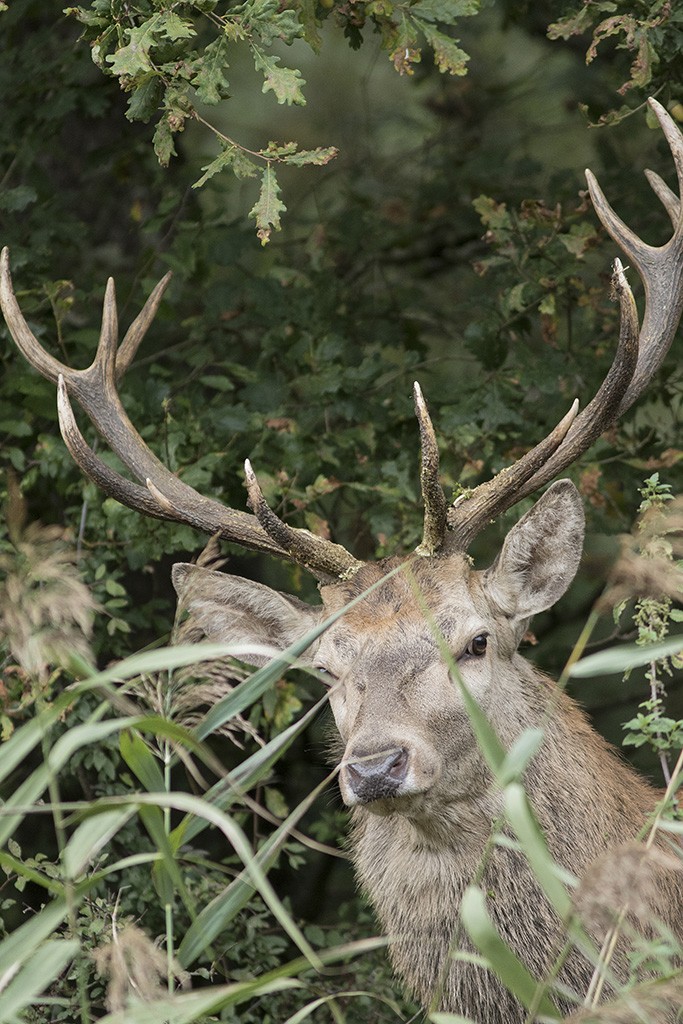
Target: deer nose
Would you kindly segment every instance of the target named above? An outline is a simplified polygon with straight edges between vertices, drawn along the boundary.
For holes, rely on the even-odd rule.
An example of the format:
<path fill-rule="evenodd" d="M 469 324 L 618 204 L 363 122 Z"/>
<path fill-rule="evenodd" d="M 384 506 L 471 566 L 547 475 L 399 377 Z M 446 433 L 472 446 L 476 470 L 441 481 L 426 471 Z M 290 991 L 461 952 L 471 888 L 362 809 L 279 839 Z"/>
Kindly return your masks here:
<path fill-rule="evenodd" d="M 395 796 L 405 780 L 408 769 L 408 751 L 403 748 L 393 748 L 391 751 L 374 754 L 357 751 L 352 754 L 353 759 L 346 762 L 344 766 L 349 787 L 359 803 L 366 803 L 376 800 Z"/>

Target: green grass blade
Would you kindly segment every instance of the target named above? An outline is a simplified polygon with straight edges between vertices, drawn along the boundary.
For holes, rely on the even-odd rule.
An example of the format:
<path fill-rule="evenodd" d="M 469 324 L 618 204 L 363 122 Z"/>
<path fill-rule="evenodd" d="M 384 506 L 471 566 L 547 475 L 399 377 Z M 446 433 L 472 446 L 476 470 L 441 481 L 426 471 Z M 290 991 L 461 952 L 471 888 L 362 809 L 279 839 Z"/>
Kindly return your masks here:
<path fill-rule="evenodd" d="M 67 914 L 67 905 L 65 899 L 57 898 L 17 928 L 0 943 L 0 979 L 10 974 L 28 958 L 62 922 Z"/>
<path fill-rule="evenodd" d="M 91 814 L 77 826 L 64 848 L 63 857 L 64 870 L 67 878 L 74 879 L 83 873 L 88 865 L 130 819 L 135 814 L 135 809 L 131 807 L 104 809 L 99 813 Z"/>
<path fill-rule="evenodd" d="M 474 886 L 469 886 L 463 894 L 460 913 L 464 927 L 477 950 L 486 958 L 494 972 L 508 989 L 527 1009 L 532 1005 L 538 984 L 521 961 L 500 936 L 487 911 L 485 897 L 481 890 Z M 559 1016 L 554 1006 L 548 997 L 544 996 L 538 1005 L 538 1012 L 558 1021 Z"/>
<path fill-rule="evenodd" d="M 522 847 L 532 869 L 535 877 L 550 902 L 562 920 L 567 920 L 571 912 L 571 899 L 563 882 L 570 880 L 565 871 L 552 858 L 544 836 L 537 822 L 527 796 L 522 786 L 517 783 L 512 783 L 504 790 L 505 813 Z"/>
<path fill-rule="evenodd" d="M 623 673 L 637 667 L 645 666 L 652 662 L 683 652 L 683 635 L 678 635 L 659 642 L 646 645 L 623 645 L 590 655 L 575 663 L 570 669 L 569 673 L 572 677 L 582 678 L 606 674 Z"/>
<path fill-rule="evenodd" d="M 124 761 L 148 792 L 162 791 L 166 788 L 163 775 L 158 762 L 136 730 L 126 730 L 121 733 L 119 741 L 119 748 Z"/>
<path fill-rule="evenodd" d="M 80 943 L 76 940 L 50 940 L 42 943 L 26 961 L 18 972 L 0 994 L 0 1021 L 6 1021 L 32 1003 L 60 974 L 77 953 Z"/>
<path fill-rule="evenodd" d="M 460 691 L 464 706 L 481 752 L 493 774 L 497 779 L 505 762 L 506 752 L 495 731 L 467 687 L 450 651 L 446 651 L 448 667 Z"/>
<path fill-rule="evenodd" d="M 460 1015 L 443 1012 L 436 1012 L 429 1015 L 428 1020 L 434 1024 L 477 1024 L 469 1018 Z"/>
<path fill-rule="evenodd" d="M 168 671 L 207 661 L 233 657 L 244 657 L 245 648 L 231 643 L 198 643 L 159 648 L 140 652 L 129 657 L 101 672 L 88 681 L 89 687 L 151 674 L 164 671 Z M 252 644 L 249 650 L 256 654 L 269 656 L 273 653 L 271 648 Z"/>
<path fill-rule="evenodd" d="M 347 990 L 320 997 L 311 1001 L 288 1018 L 283 1024 L 300 1024 L 319 1008 L 337 1000 L 341 996 L 345 999 L 363 997 L 378 1001 L 389 1007 L 398 1018 L 403 1019 L 401 1010 L 397 1003 L 390 999 L 371 991 L 363 990 Z"/>
<path fill-rule="evenodd" d="M 275 917 L 293 941 L 315 967 L 320 967 L 320 960 L 278 898 L 243 832 L 236 822 L 219 810 L 200 798 L 180 793 L 161 793 L 157 794 L 140 794 L 134 797 L 135 802 L 144 805 L 161 807 L 165 806 L 204 817 L 221 831 L 241 859 L 250 878 L 253 888 L 257 890 Z M 205 938 L 202 948 L 206 946 L 211 939 Z"/>
<path fill-rule="evenodd" d="M 542 746 L 544 739 L 544 733 L 542 729 L 529 728 L 520 734 L 509 749 L 499 770 L 498 782 L 501 787 L 520 780 L 527 768 L 529 763 Z"/>
<path fill-rule="evenodd" d="M 286 672 L 318 637 L 343 615 L 399 571 L 405 571 L 402 565 L 392 570 L 339 610 L 321 622 L 274 659 L 243 682 L 211 709 L 196 729 L 196 735 L 203 739 L 256 700 Z M 247 660 L 248 650 L 244 646 L 237 654 L 241 661 Z M 272 650 L 261 648 L 259 650 L 272 654 Z"/>

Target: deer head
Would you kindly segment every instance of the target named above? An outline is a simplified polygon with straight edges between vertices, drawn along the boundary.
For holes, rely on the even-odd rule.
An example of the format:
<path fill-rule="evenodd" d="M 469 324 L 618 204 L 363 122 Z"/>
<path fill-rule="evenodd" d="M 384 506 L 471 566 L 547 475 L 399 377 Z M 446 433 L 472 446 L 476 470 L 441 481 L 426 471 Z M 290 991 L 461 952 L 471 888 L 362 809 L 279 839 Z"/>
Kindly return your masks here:
<path fill-rule="evenodd" d="M 612 211 L 590 171 L 586 174 L 597 216 L 644 281 L 645 309 L 642 327 L 621 263 L 615 260 L 613 283 L 622 316 L 615 358 L 597 394 L 580 413 L 577 401 L 553 431 L 512 466 L 449 505 L 440 484 L 438 450 L 427 407 L 416 383 L 415 403 L 421 438 L 421 482 L 425 514 L 422 540 L 412 554 L 375 563 L 361 562 L 344 548 L 284 523 L 267 505 L 248 461 L 244 469 L 252 516 L 198 494 L 167 469 L 146 446 L 125 413 L 116 390 L 158 308 L 169 274 L 158 284 L 119 346 L 113 281 L 107 283 L 99 348 L 90 368 L 70 370 L 42 349 L 22 316 L 12 288 L 7 249 L 0 268 L 0 305 L 13 338 L 28 360 L 57 386 L 60 428 L 68 449 L 85 474 L 116 500 L 147 515 L 187 524 L 204 532 L 302 565 L 319 580 L 322 605 L 310 606 L 265 586 L 193 565 L 175 565 L 173 577 L 181 608 L 193 618 L 194 635 L 252 645 L 255 640 L 282 651 L 326 617 L 366 594 L 324 631 L 306 657 L 329 687 L 332 709 L 344 749 L 340 775 L 341 792 L 357 818 L 356 866 L 389 931 L 406 931 L 406 899 L 419 917 L 421 899 L 430 910 L 422 930 L 443 935 L 437 956 L 398 941 L 395 957 L 408 982 L 426 1003 L 439 985 L 446 993 L 443 1006 L 461 1011 L 468 1006 L 456 967 L 448 967 L 448 946 L 455 919 L 443 900 L 457 904 L 463 873 L 476 867 L 476 854 L 499 810 L 448 665 L 454 659 L 466 684 L 506 744 L 546 716 L 551 690 L 515 652 L 531 616 L 553 605 L 573 580 L 581 554 L 584 524 L 580 496 L 567 479 L 554 483 L 510 532 L 495 563 L 484 572 L 474 571 L 465 552 L 487 522 L 554 480 L 637 400 L 665 358 L 683 310 L 683 205 L 652 171 L 647 178 L 672 219 L 673 235 L 663 247 L 651 247 L 640 240 Z M 644 806 L 643 789 L 605 754 L 602 744 L 560 694 L 544 758 L 553 785 L 531 778 L 555 855 L 575 869 L 636 821 L 624 805 Z M 70 400 L 75 399 L 138 483 L 115 472 L 94 454 L 77 427 Z M 568 857 L 565 840 L 575 787 L 589 803 L 581 848 Z M 662 106 L 649 100 L 673 154 L 679 186 L 683 192 L 683 137 Z M 499 992 L 487 1020 L 503 1024 L 522 1019 Z M 405 869 L 403 853 L 410 842 L 433 889 L 423 891 L 414 865 Z M 542 927 L 538 947 L 525 958 L 538 968 L 545 936 Z M 423 859 L 430 844 L 447 851 L 437 863 Z M 514 946 L 518 922 L 500 924 Z M 595 792 L 595 776 L 603 772 L 609 792 Z M 529 907 L 538 893 L 527 883 Z M 392 831 L 376 831 L 389 816 Z M 514 883 L 509 896 L 524 905 Z"/>

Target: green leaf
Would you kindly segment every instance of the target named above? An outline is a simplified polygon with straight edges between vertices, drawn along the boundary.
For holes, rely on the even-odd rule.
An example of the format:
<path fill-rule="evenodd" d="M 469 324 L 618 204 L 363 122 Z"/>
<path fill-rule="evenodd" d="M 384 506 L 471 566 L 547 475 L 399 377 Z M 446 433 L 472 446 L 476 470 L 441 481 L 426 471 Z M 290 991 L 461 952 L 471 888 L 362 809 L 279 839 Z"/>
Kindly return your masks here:
<path fill-rule="evenodd" d="M 125 117 L 130 121 L 147 121 L 154 116 L 158 109 L 163 95 L 163 84 L 159 76 L 155 74 L 150 74 L 137 84 L 131 93 Z"/>
<path fill-rule="evenodd" d="M 410 8 L 410 14 L 432 22 L 439 22 L 453 26 L 458 18 L 473 16 L 479 11 L 479 0 L 417 0 Z"/>
<path fill-rule="evenodd" d="M 475 947 L 488 961 L 492 969 L 511 993 L 528 1009 L 532 1005 L 539 984 L 498 933 L 488 913 L 483 892 L 475 886 L 469 886 L 464 892 L 461 903 L 460 914 L 465 929 Z M 543 996 L 537 1007 L 537 1011 L 558 1021 L 559 1015 L 553 1004 L 547 996 Z"/>
<path fill-rule="evenodd" d="M 203 799 L 225 811 L 246 792 L 269 773 L 271 768 L 288 748 L 294 740 L 320 712 L 328 699 L 327 694 L 298 721 L 276 736 L 265 747 L 260 748 L 237 767 L 207 791 Z M 207 827 L 207 821 L 189 816 L 185 818 L 176 828 L 171 835 L 171 841 L 175 850 L 184 842 L 189 842 Z"/>
<path fill-rule="evenodd" d="M 498 778 L 499 785 L 505 786 L 514 781 L 518 781 L 526 770 L 530 761 L 542 746 L 544 739 L 544 732 L 540 729 L 526 729 L 515 741 L 506 754 L 503 762 L 499 769 Z"/>
<path fill-rule="evenodd" d="M 273 992 L 299 987 L 300 983 L 294 979 L 284 978 L 265 982 L 261 980 L 239 982 L 231 985 L 215 986 L 191 992 L 178 993 L 173 996 L 151 1001 L 129 1003 L 125 1010 L 107 1015 L 99 1019 L 99 1024 L 193 1024 L 209 1015 L 214 1015 L 224 1008 L 249 999 L 267 995 Z"/>
<path fill-rule="evenodd" d="M 215 105 L 228 95 L 229 85 L 226 73 L 229 68 L 228 56 L 230 45 L 228 38 L 223 35 L 207 45 L 198 63 L 198 70 L 192 81 L 199 101 L 209 105 Z"/>
<path fill-rule="evenodd" d="M 424 22 L 417 22 L 427 41 L 433 50 L 436 65 L 441 72 L 457 76 L 464 76 L 467 72 L 467 65 L 470 59 L 469 55 L 462 50 L 453 39 Z"/>
<path fill-rule="evenodd" d="M 222 893 L 203 908 L 187 930 L 178 951 L 179 962 L 185 967 L 189 967 L 253 896 L 253 882 L 243 873 L 228 886 Z M 253 859 L 249 870 L 257 868 L 259 872 L 267 872 L 272 866 L 292 829 L 318 797 L 329 782 L 327 778 L 307 795 L 263 845 Z"/>
<path fill-rule="evenodd" d="M 289 165 L 299 166 L 308 165 L 315 165 L 319 166 L 327 164 L 338 155 L 338 150 L 334 147 L 319 147 L 313 150 L 304 150 L 284 156 L 282 162 Z"/>
<path fill-rule="evenodd" d="M 141 25 L 130 29 L 127 45 L 106 57 L 106 62 L 110 64 L 110 72 L 117 77 L 126 76 L 134 79 L 141 74 L 147 74 L 156 70 L 150 56 L 150 51 L 165 40 L 173 41 L 195 35 L 195 31 L 191 24 L 172 12 L 164 12 L 155 14 Z"/>
<path fill-rule="evenodd" d="M 660 642 L 647 645 L 624 645 L 587 656 L 571 667 L 570 676 L 578 678 L 582 678 L 605 674 L 621 673 L 683 652 L 683 635 L 670 637 Z"/>
<path fill-rule="evenodd" d="M 301 89 L 306 83 L 299 70 L 282 67 L 278 67 L 280 61 L 279 57 L 267 54 L 258 47 L 253 47 L 253 52 L 255 67 L 264 74 L 263 93 L 270 91 L 274 92 L 278 103 L 305 105 L 305 98 Z"/>
<path fill-rule="evenodd" d="M 121 733 L 119 743 L 122 756 L 125 762 L 148 792 L 162 791 L 165 789 L 164 778 L 157 761 L 138 732 L 134 730 L 126 730 Z"/>
<path fill-rule="evenodd" d="M 159 29 L 159 35 L 173 41 L 195 37 L 196 33 L 191 21 L 187 19 L 183 19 L 171 11 L 167 11 L 160 14 L 161 23 Z"/>
<path fill-rule="evenodd" d="M 449 668 L 459 690 L 471 725 L 479 746 L 493 774 L 497 777 L 505 762 L 506 752 L 494 730 L 483 712 L 469 691 L 450 652 L 447 652 L 449 656 Z"/>
<path fill-rule="evenodd" d="M 237 178 L 242 179 L 255 176 L 258 172 L 257 166 L 253 160 L 236 145 L 227 145 L 216 158 L 207 165 L 202 167 L 204 174 L 191 186 L 196 189 L 201 187 L 215 175 L 230 167 Z"/>
<path fill-rule="evenodd" d="M 169 124 L 167 115 L 164 115 L 157 124 L 153 137 L 153 145 L 155 153 L 161 166 L 165 167 L 169 164 L 171 157 L 177 155 L 174 144 L 173 133 Z"/>
<path fill-rule="evenodd" d="M 303 31 L 296 11 L 283 6 L 279 0 L 253 0 L 244 6 L 248 12 L 248 27 L 257 31 L 264 45 L 270 47 L 277 39 L 290 43 L 301 36 Z"/>
<path fill-rule="evenodd" d="M 68 912 L 66 900 L 59 898 L 50 903 L 38 913 L 29 918 L 0 943 L 0 977 L 7 977 L 36 950 L 55 929 L 60 926 Z"/>
<path fill-rule="evenodd" d="M 131 799 L 136 803 L 150 809 L 159 810 L 165 807 L 191 813 L 204 818 L 220 830 L 245 865 L 244 877 L 247 888 L 258 891 L 280 925 L 307 958 L 310 964 L 316 968 L 320 966 L 319 959 L 277 896 L 263 869 L 262 862 L 264 850 L 274 841 L 272 836 L 256 857 L 239 824 L 200 798 L 181 793 L 174 793 L 138 794 Z M 183 946 L 192 930 L 199 931 L 199 952 L 205 949 L 213 938 L 196 926 L 208 908 L 204 909 L 188 930 L 178 953 L 180 958 Z M 288 833 L 291 815 L 273 836 L 284 838 Z M 300 806 L 308 807 L 322 787 L 318 786 Z"/>
<path fill-rule="evenodd" d="M 5 188 L 0 191 L 0 210 L 4 210 L 11 213 L 16 213 L 24 211 L 27 207 L 36 202 L 38 196 L 36 191 L 32 186 L 26 185 L 19 185 L 12 188 Z"/>
<path fill-rule="evenodd" d="M 259 199 L 250 212 L 250 216 L 255 218 L 257 227 L 257 236 L 261 241 L 261 245 L 266 245 L 270 240 L 272 230 L 280 231 L 280 214 L 286 211 L 286 207 L 279 198 L 280 189 L 272 165 L 268 165 L 263 172 Z"/>

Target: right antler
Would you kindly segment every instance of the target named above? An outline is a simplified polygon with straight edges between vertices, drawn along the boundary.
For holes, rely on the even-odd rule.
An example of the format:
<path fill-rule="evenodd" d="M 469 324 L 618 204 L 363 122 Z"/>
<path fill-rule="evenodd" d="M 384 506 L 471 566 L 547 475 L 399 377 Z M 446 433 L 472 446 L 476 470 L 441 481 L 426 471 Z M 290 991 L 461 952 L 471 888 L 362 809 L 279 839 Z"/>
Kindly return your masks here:
<path fill-rule="evenodd" d="M 555 478 L 574 461 L 639 398 L 664 360 L 675 334 L 683 309 L 683 204 L 656 173 L 646 170 L 647 180 L 667 210 L 674 230 L 671 239 L 660 248 L 648 245 L 623 223 L 608 203 L 590 171 L 585 172 L 594 208 L 605 229 L 639 272 L 645 288 L 645 314 L 640 332 L 635 302 L 619 260 L 615 261 L 613 286 L 620 303 L 621 320 L 620 339 L 613 364 L 595 397 L 578 416 L 576 404 L 548 437 L 514 464 L 445 508 L 445 500 L 438 479 L 438 457 L 427 410 L 417 387 L 416 404 L 422 439 L 423 459 L 423 499 L 425 507 L 425 535 L 417 553 L 430 555 L 441 549 L 464 551 L 489 521 Z M 679 191 L 683 196 L 683 136 L 664 108 L 654 99 L 648 101 L 669 143 L 677 173 Z"/>
<path fill-rule="evenodd" d="M 9 251 L 5 247 L 0 258 L 0 305 L 12 337 L 26 358 L 41 374 L 58 386 L 59 425 L 68 450 L 83 472 L 109 495 L 130 508 L 156 518 L 180 522 L 248 548 L 273 554 L 306 567 L 319 579 L 326 581 L 354 572 L 361 564 L 345 549 L 306 530 L 289 528 L 266 506 L 249 466 L 247 477 L 250 499 L 257 516 L 224 506 L 220 502 L 203 496 L 177 478 L 149 449 L 129 419 L 121 403 L 116 384 L 130 364 L 155 315 L 171 275 L 167 274 L 156 286 L 119 346 L 114 281 L 109 278 L 104 299 L 101 334 L 94 362 L 85 370 L 68 368 L 44 350 L 27 325 L 14 294 L 9 267 Z M 90 448 L 78 428 L 68 396 L 74 397 L 107 443 L 141 484 L 135 484 L 106 465 Z"/>

